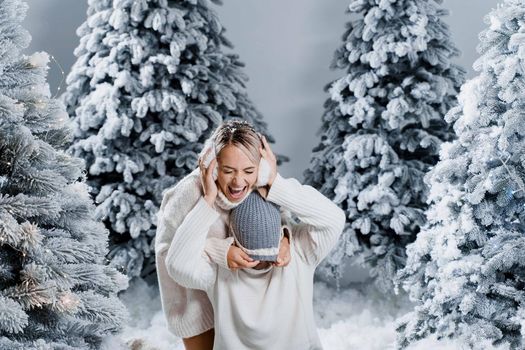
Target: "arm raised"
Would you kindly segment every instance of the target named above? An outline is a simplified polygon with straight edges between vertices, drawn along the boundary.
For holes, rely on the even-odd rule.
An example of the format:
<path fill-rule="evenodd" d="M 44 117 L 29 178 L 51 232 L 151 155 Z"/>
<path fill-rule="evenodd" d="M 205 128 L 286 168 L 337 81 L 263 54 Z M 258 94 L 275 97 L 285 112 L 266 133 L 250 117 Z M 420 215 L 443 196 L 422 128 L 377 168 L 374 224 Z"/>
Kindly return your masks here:
<path fill-rule="evenodd" d="M 267 199 L 291 211 L 300 219 L 301 223 L 292 227 L 292 236 L 295 245 L 301 256 L 306 263 L 316 266 L 326 256 L 336 243 L 344 228 L 346 217 L 344 211 L 314 188 L 308 185 L 303 185 L 293 178 L 284 178 L 278 173 L 270 188 Z"/>

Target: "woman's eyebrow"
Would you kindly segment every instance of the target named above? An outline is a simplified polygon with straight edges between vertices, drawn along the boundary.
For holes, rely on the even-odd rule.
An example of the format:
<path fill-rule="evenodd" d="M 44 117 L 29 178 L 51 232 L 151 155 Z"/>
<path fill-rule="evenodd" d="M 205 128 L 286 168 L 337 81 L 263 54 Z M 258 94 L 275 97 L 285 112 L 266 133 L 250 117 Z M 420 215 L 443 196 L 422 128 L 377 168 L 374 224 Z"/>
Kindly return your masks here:
<path fill-rule="evenodd" d="M 225 165 L 222 167 L 231 169 L 233 170 L 237 170 L 233 167 L 231 167 L 229 166 Z M 256 166 L 251 166 L 244 169 L 245 170 L 254 169 L 255 167 Z"/>

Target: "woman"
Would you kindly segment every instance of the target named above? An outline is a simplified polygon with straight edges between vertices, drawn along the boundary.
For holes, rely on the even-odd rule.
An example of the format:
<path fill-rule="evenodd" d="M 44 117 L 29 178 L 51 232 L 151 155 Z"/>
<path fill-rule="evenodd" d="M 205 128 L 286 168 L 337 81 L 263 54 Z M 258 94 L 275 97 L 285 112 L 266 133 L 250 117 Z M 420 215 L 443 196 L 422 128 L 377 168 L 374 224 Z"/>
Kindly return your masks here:
<path fill-rule="evenodd" d="M 214 350 L 229 349 L 316 350 L 322 348 L 315 325 L 312 302 L 313 290 L 313 276 L 316 267 L 334 246 L 344 227 L 345 215 L 342 210 L 311 186 L 302 185 L 294 178 L 285 179 L 278 173 L 275 156 L 264 138 L 260 153 L 271 166 L 267 192 L 262 192 L 266 199 L 283 209 L 295 213 L 301 223 L 291 225 L 290 246 L 291 260 L 289 266 L 285 269 L 263 262 L 254 261 L 255 267 L 236 271 L 221 270 L 204 256 L 207 232 L 221 215 L 213 206 L 220 191 L 245 191 L 246 183 L 237 182 L 233 188 L 224 186 L 213 178 L 213 173 L 217 165 L 219 174 L 230 170 L 232 161 L 238 162 L 242 169 L 255 169 L 257 163 L 252 161 L 239 149 L 226 147 L 219 153 L 218 162 L 214 159 L 206 169 L 203 160 L 199 161 L 200 172 L 199 176 L 203 194 L 178 228 L 166 254 L 165 267 L 169 275 L 181 285 L 205 291 L 215 311 L 214 318 L 215 329 Z"/>
<path fill-rule="evenodd" d="M 158 223 L 155 244 L 157 271 L 162 304 L 169 330 L 182 339 L 187 350 L 201 350 L 212 349 L 214 336 L 213 308 L 206 293 L 200 290 L 183 288 L 168 275 L 166 268 L 166 255 L 175 233 L 199 199 L 205 195 L 214 196 L 214 201 L 209 201 L 220 215 L 207 231 L 205 254 L 206 258 L 218 267 L 227 271 L 254 267 L 258 264 L 239 248 L 234 246 L 232 237 L 227 237 L 227 220 L 230 210 L 240 204 L 260 183 L 262 178 L 268 179 L 272 175 L 270 167 L 260 167 L 261 159 L 259 150 L 262 144 L 259 136 L 248 123 L 233 119 L 221 124 L 206 142 L 201 157 L 208 151 L 217 152 L 219 167 L 216 178 L 218 186 L 213 193 L 204 193 L 201 183 L 200 168 L 196 169 L 173 187 L 166 191 L 158 214 Z M 276 266 L 281 267 L 288 265 L 290 259 L 288 238 L 283 238 Z"/>

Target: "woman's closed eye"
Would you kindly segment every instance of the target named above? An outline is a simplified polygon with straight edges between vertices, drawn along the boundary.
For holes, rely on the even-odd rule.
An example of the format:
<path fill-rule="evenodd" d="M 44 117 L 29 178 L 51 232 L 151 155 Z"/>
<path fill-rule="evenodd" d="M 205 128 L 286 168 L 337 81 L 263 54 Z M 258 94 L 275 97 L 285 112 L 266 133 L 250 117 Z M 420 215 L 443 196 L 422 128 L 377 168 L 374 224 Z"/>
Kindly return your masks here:
<path fill-rule="evenodd" d="M 233 172 L 231 171 L 224 171 L 225 174 L 230 174 Z M 247 171 L 244 173 L 249 174 L 253 174 L 253 171 Z"/>

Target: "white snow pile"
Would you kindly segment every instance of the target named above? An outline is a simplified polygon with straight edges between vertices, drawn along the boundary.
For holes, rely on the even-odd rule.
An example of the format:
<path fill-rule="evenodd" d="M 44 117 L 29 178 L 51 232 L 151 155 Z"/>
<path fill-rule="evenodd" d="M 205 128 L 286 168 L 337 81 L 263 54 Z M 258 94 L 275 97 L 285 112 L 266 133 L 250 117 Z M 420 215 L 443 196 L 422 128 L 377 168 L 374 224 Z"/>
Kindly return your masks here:
<path fill-rule="evenodd" d="M 395 319 L 410 310 L 410 303 L 400 298 L 387 298 L 370 285 L 363 284 L 353 285 L 345 289 L 338 291 L 323 282 L 316 282 L 314 288 L 314 306 L 319 334 L 325 350 L 348 350 L 352 349 L 367 350 L 382 350 L 395 349 L 394 344 L 396 336 L 395 325 Z M 181 339 L 173 335 L 167 330 L 164 316 L 162 312 L 158 289 L 154 286 L 148 286 L 143 280 L 137 280 L 120 296 L 130 312 L 130 321 L 120 335 L 106 338 L 102 350 L 185 350 Z M 434 338 L 430 338 L 413 345 L 407 350 L 447 350 L 462 349 L 462 346 L 451 341 L 438 341 Z"/>

